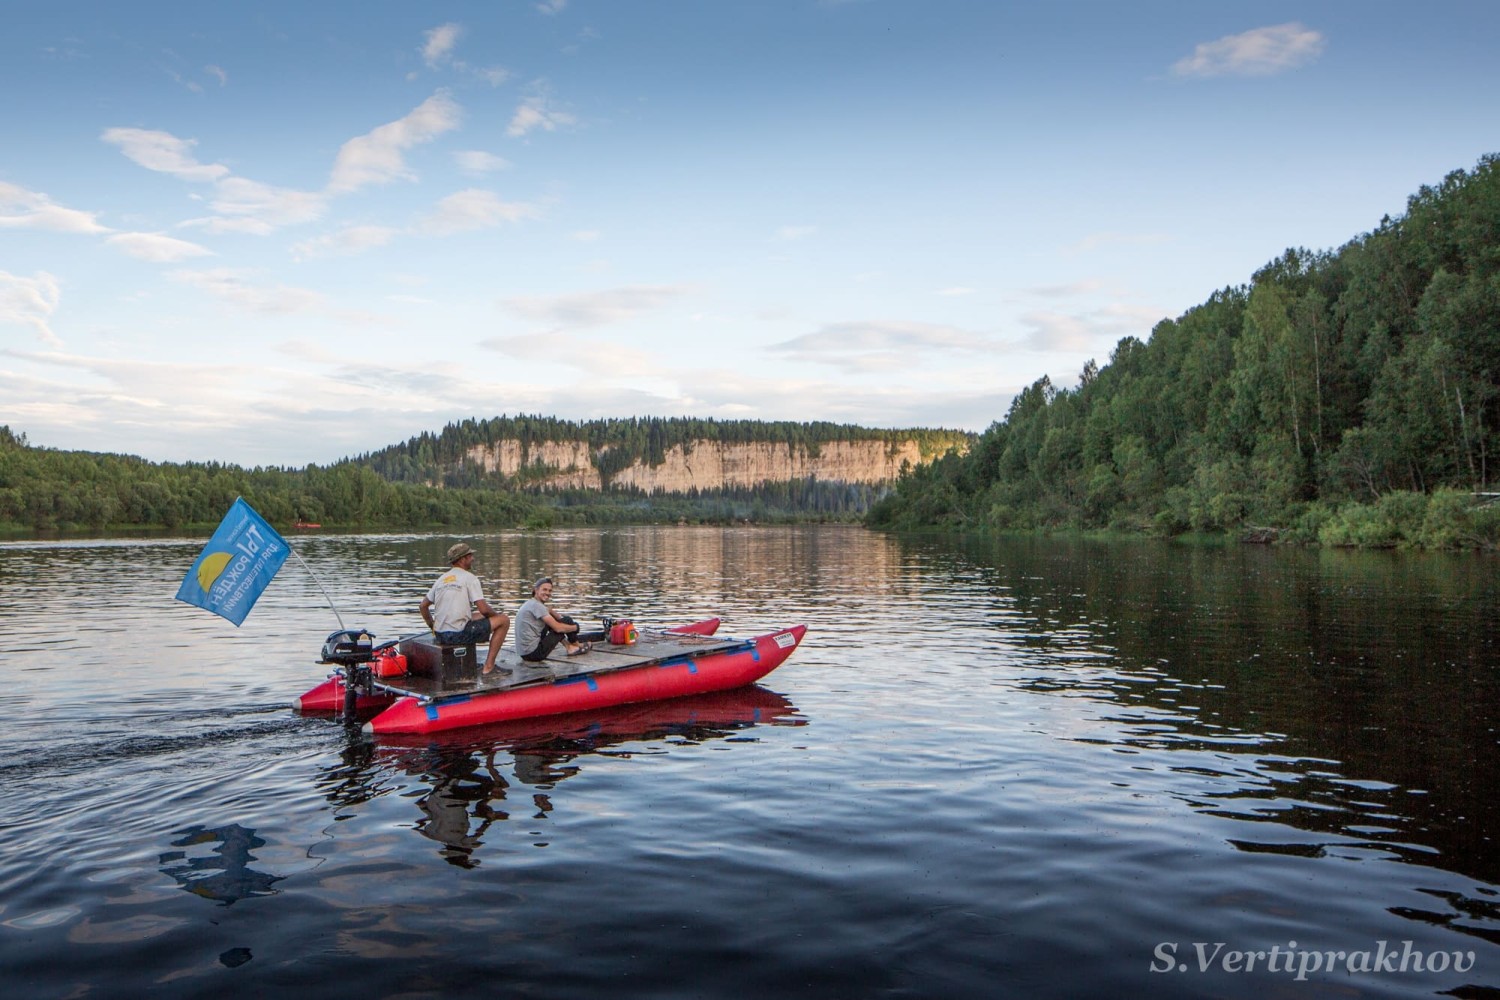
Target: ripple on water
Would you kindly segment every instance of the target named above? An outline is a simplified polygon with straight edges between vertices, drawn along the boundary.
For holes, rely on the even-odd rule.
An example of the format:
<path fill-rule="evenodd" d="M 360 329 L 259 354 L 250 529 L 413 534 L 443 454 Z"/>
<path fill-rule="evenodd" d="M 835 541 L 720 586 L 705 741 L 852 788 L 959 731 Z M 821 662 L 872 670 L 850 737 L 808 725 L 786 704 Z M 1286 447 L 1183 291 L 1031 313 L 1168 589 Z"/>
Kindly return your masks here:
<path fill-rule="evenodd" d="M 67 607 L 46 605 L 25 623 L 0 619 L 21 713 L 0 739 L 0 946 L 36 995 L 261 993 L 317 980 L 321 996 L 423 994 L 485 981 L 501 992 L 548 995 L 1196 995 L 1255 996 L 1291 988 L 1284 977 L 1149 973 L 1161 942 L 1225 941 L 1233 948 L 1369 946 L 1378 939 L 1481 952 L 1475 972 L 1388 979 L 1325 975 L 1317 984 L 1374 996 L 1498 985 L 1493 743 L 1484 736 L 1500 697 L 1468 649 L 1496 649 L 1495 575 L 1427 561 L 1050 541 L 897 540 L 848 528 L 643 528 L 473 535 L 488 589 L 513 603 L 540 570 L 566 581 L 560 599 L 587 617 L 626 608 L 643 621 L 722 616 L 731 635 L 807 621 L 808 641 L 766 684 L 723 702 L 643 707 L 539 725 L 488 728 L 443 738 L 368 742 L 325 719 L 299 718 L 284 707 L 324 675 L 311 659 L 334 623 L 307 574 L 283 572 L 241 630 L 169 600 L 198 542 L 104 545 L 88 554 L 113 568 L 99 579 L 65 572 L 67 602 L 110 609 L 109 630 L 63 630 Z M 320 536 L 295 541 L 351 618 L 385 636 L 407 630 L 449 536 Z M 18 586 L 78 559 L 77 547 L 6 545 L 0 600 L 16 607 Z"/>

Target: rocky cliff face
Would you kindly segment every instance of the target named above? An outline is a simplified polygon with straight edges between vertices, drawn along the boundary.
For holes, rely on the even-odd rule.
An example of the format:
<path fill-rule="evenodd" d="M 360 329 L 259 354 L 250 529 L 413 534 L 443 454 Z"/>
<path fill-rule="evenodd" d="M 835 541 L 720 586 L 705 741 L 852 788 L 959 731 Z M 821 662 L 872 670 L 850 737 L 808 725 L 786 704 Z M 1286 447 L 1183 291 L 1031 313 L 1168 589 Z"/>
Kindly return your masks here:
<path fill-rule="evenodd" d="M 820 444 L 816 457 L 805 447 L 783 443 L 727 443 L 705 440 L 669 449 L 662 464 L 654 466 L 638 461 L 613 475 L 608 485 L 668 493 L 756 486 L 763 483 L 816 478 L 822 481 L 874 484 L 896 480 L 904 461 L 917 466 L 922 460 L 917 441 L 905 441 L 895 445 L 880 441 L 833 441 Z M 469 448 L 467 458 L 487 471 L 521 477 L 527 484 L 554 489 L 601 489 L 606 483 L 586 442 L 536 442 L 523 452 L 520 442 L 512 440 Z"/>
<path fill-rule="evenodd" d="M 527 484 L 559 489 L 601 489 L 601 477 L 594 463 L 592 452 L 586 442 L 533 442 L 526 450 L 518 440 L 503 440 L 490 445 L 475 445 L 468 450 L 467 458 L 488 472 L 497 472 L 507 476 L 515 476 L 525 468 Z"/>

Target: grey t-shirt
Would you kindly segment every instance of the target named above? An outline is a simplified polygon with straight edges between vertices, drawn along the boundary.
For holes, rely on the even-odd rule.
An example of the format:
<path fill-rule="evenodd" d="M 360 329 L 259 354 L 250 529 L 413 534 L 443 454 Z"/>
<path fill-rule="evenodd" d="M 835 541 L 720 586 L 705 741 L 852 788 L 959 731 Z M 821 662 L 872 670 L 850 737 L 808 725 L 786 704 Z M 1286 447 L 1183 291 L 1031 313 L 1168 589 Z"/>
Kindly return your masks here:
<path fill-rule="evenodd" d="M 517 653 L 524 656 L 534 651 L 540 642 L 547 627 L 543 619 L 550 613 L 549 606 L 534 597 L 524 603 L 517 612 L 515 623 L 515 648 Z"/>

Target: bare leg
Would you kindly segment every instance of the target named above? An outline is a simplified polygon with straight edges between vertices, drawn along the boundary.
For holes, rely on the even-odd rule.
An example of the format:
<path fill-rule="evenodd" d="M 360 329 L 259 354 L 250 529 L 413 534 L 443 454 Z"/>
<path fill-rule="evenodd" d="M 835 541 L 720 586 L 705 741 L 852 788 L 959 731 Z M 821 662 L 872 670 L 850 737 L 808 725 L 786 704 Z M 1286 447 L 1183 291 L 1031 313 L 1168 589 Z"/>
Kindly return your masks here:
<path fill-rule="evenodd" d="M 488 617 L 491 632 L 485 665 L 482 672 L 487 675 L 493 672 L 495 662 L 500 650 L 503 646 L 510 626 L 510 620 L 508 616 L 502 613 Z"/>

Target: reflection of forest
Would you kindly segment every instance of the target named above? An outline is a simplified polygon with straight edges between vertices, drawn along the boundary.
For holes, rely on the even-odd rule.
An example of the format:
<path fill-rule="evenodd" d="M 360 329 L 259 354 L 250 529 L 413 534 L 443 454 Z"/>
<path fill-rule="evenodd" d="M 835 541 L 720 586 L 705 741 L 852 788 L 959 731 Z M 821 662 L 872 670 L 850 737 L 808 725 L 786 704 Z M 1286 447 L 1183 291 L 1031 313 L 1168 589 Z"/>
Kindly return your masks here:
<path fill-rule="evenodd" d="M 393 771 L 415 776 L 430 788 L 415 801 L 421 814 L 413 829 L 441 845 L 438 852 L 448 863 L 467 868 L 477 867 L 485 834 L 493 824 L 510 819 L 512 810 L 525 818 L 544 819 L 554 809 L 557 784 L 581 771 L 590 755 L 630 756 L 626 744 L 673 736 L 695 743 L 725 738 L 758 725 L 805 725 L 787 698 L 757 685 L 731 691 L 574 714 L 524 720 L 430 736 L 382 737 L 380 744 L 356 743 L 341 764 L 327 775 L 324 792 L 337 807 L 350 806 L 405 782 L 390 780 Z M 528 787 L 518 808 L 515 784 Z M 510 779 L 503 772 L 507 755 L 511 766 Z"/>
<path fill-rule="evenodd" d="M 326 579 L 347 576 L 351 564 L 361 569 L 347 584 L 361 624 L 385 639 L 423 628 L 416 605 L 443 567 L 444 550 L 457 539 L 469 540 L 479 555 L 474 568 L 492 605 L 514 615 L 539 574 L 555 578 L 554 607 L 590 626 L 604 617 L 629 618 L 646 627 L 664 627 L 712 617 L 723 618 L 721 632 L 737 637 L 807 622 L 823 641 L 833 629 L 868 627 L 888 616 L 893 588 L 920 586 L 903 569 L 904 550 L 891 539 L 851 526 L 805 525 L 772 527 L 639 527 L 546 532 L 448 533 L 416 537 L 324 535 L 304 539 L 300 550 L 314 573 Z M 275 593 L 261 599 L 275 603 Z"/>
<path fill-rule="evenodd" d="M 1282 822 L 1300 829 L 1378 844 L 1418 863 L 1432 863 L 1492 882 L 1500 876 L 1500 859 L 1489 840 L 1500 824 L 1500 807 L 1491 792 L 1500 782 L 1493 721 L 1500 715 L 1500 680 L 1493 663 L 1500 641 L 1495 568 L 1489 559 L 1362 552 L 1284 550 L 1261 547 L 1201 548 L 1165 544 L 1084 542 L 1041 539 L 962 543 L 963 554 L 985 568 L 988 586 L 1004 613 L 997 627 L 1014 630 L 1019 620 L 1038 646 L 1036 689 L 1064 688 L 1129 706 L 1112 720 L 1126 729 L 1122 742 L 1278 759 L 1235 764 L 1255 776 L 1208 806 L 1240 819 Z"/>
<path fill-rule="evenodd" d="M 858 528 L 766 529 L 686 527 L 674 529 L 655 528 L 481 536 L 473 541 L 480 554 L 477 569 L 501 608 L 519 603 L 529 592 L 531 580 L 544 573 L 558 579 L 557 602 L 590 618 L 608 615 L 665 624 L 715 615 L 730 607 L 778 610 L 788 595 L 841 594 L 890 579 L 899 548 Z M 449 538 L 438 536 L 420 541 L 422 560 L 437 567 Z"/>

